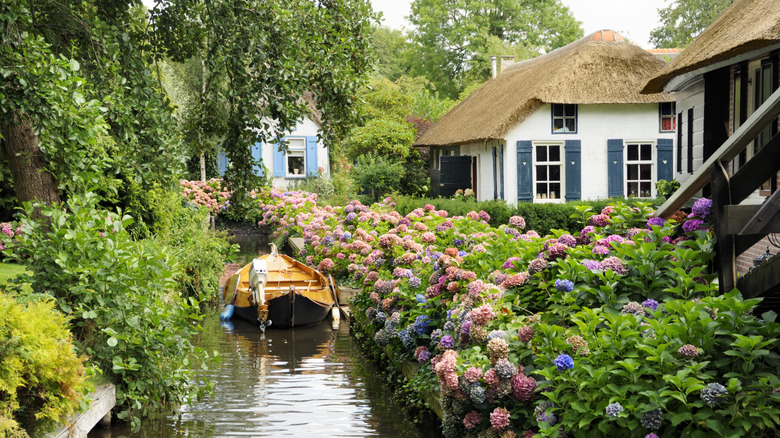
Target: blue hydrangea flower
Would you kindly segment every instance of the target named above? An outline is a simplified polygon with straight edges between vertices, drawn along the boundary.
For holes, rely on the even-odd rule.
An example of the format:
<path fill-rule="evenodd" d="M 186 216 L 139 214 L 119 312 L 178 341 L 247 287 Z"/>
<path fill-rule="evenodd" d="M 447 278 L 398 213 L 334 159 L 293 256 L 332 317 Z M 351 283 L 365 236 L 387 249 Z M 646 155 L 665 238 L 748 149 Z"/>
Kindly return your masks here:
<path fill-rule="evenodd" d="M 564 371 L 568 369 L 572 369 L 574 366 L 574 361 L 569 355 L 565 354 L 560 354 L 554 361 L 555 366 L 557 367 L 558 371 Z"/>
<path fill-rule="evenodd" d="M 387 316 L 384 312 L 380 311 L 378 311 L 375 316 L 378 323 L 379 322 L 380 324 L 384 324 L 386 320 Z"/>
<path fill-rule="evenodd" d="M 415 331 L 420 335 L 429 333 L 430 329 L 429 317 L 426 315 L 419 315 L 416 319 L 414 326 Z"/>
<path fill-rule="evenodd" d="M 615 418 L 619 417 L 620 411 L 621 413 L 624 409 L 620 403 L 616 402 L 610 404 L 606 406 L 605 411 L 608 416 Z"/>
<path fill-rule="evenodd" d="M 431 334 L 431 343 L 434 344 L 438 344 L 442 338 L 443 334 L 442 329 L 435 329 Z"/>
<path fill-rule="evenodd" d="M 464 257 L 469 253 L 465 252 L 467 251 L 462 250 L 458 251 L 458 255 L 462 257 Z"/>
<path fill-rule="evenodd" d="M 427 304 L 427 300 L 423 294 L 419 293 L 415 295 L 415 298 L 417 303 L 422 304 Z"/>
<path fill-rule="evenodd" d="M 402 343 L 405 348 L 411 348 L 415 346 L 414 340 L 408 329 L 405 329 L 398 332 L 398 336 L 400 339 Z"/>
<path fill-rule="evenodd" d="M 341 241 L 343 241 L 345 242 L 351 239 L 352 237 L 351 233 L 349 232 L 344 232 L 341 237 Z"/>
<path fill-rule="evenodd" d="M 556 289 L 560 292 L 570 292 L 572 291 L 574 287 L 574 283 L 572 281 L 568 280 L 563 280 L 559 279 L 555 281 L 555 285 Z"/>
<path fill-rule="evenodd" d="M 716 407 L 721 403 L 723 399 L 728 393 L 727 389 L 722 385 L 718 383 L 708 383 L 705 388 L 701 390 L 701 397 L 708 406 L 712 407 Z"/>
<path fill-rule="evenodd" d="M 414 288 L 419 287 L 421 284 L 421 280 L 420 278 L 413 275 L 412 274 L 409 278 L 409 285 Z"/>
<path fill-rule="evenodd" d="M 450 335 L 444 335 L 441 339 L 439 344 L 442 349 L 451 349 L 454 345 L 454 341 L 452 336 Z"/>
<path fill-rule="evenodd" d="M 465 245 L 465 241 L 461 239 L 454 239 L 453 241 L 453 245 L 457 247 L 459 247 Z"/>

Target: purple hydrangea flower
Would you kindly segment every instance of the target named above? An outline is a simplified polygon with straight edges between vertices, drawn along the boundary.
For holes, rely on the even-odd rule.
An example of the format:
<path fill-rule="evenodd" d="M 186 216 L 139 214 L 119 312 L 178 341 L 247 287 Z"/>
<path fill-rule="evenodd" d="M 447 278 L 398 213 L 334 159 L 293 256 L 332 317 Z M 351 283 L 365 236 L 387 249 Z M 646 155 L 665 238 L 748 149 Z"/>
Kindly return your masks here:
<path fill-rule="evenodd" d="M 588 269 L 592 271 L 597 270 L 601 270 L 602 268 L 601 264 L 597 261 L 593 260 L 585 260 L 580 263 Z"/>
<path fill-rule="evenodd" d="M 682 227 L 684 232 L 688 233 L 693 232 L 698 230 L 702 230 L 707 228 L 703 220 L 694 218 L 693 219 L 689 219 L 684 222 Z"/>
<path fill-rule="evenodd" d="M 652 299 L 647 299 L 641 303 L 642 307 L 651 309 L 654 311 L 656 311 L 659 304 L 656 300 Z"/>
<path fill-rule="evenodd" d="M 647 228 L 652 230 L 652 226 L 658 226 L 660 227 L 664 225 L 666 221 L 664 218 L 660 217 L 653 217 L 648 219 L 647 224 Z"/>
<path fill-rule="evenodd" d="M 440 348 L 445 349 L 449 349 L 453 348 L 454 344 L 454 340 L 452 336 L 450 335 L 444 335 L 439 343 Z"/>
<path fill-rule="evenodd" d="M 712 206 L 712 200 L 707 198 L 700 198 L 693 204 L 692 208 L 692 212 L 695 216 L 699 218 L 704 219 L 710 214 Z"/>
<path fill-rule="evenodd" d="M 569 355 L 565 354 L 560 354 L 554 361 L 555 366 L 557 367 L 558 371 L 564 371 L 568 369 L 572 369 L 574 366 L 574 361 Z"/>

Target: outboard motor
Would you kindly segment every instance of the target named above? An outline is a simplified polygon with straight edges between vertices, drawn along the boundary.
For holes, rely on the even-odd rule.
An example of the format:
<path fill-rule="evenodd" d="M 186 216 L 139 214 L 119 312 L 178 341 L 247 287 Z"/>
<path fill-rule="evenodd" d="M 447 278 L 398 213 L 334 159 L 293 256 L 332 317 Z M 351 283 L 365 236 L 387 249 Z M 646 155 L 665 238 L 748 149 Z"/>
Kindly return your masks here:
<path fill-rule="evenodd" d="M 249 286 L 252 291 L 254 304 L 257 304 L 257 318 L 261 330 L 265 332 L 265 328 L 271 325 L 271 321 L 268 320 L 268 307 L 265 300 L 264 288 L 268 279 L 268 270 L 266 261 L 263 259 L 253 259 L 249 273 Z"/>

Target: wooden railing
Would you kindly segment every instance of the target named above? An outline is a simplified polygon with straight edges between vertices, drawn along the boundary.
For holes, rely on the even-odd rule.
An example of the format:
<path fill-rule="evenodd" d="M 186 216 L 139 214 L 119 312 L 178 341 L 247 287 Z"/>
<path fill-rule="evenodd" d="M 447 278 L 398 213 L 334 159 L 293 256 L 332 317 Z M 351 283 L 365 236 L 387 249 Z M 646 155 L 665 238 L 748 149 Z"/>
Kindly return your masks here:
<path fill-rule="evenodd" d="M 771 233 L 780 233 L 780 190 L 776 190 L 760 205 L 739 205 L 765 182 L 776 175 L 780 169 L 780 134 L 776 135 L 731 176 L 728 170 L 730 162 L 749 146 L 760 133 L 780 116 L 780 89 L 778 89 L 751 115 L 723 145 L 708 158 L 658 210 L 656 215 L 667 218 L 682 207 L 709 183 L 712 196 L 715 233 L 718 241 L 716 262 L 719 275 L 719 284 L 721 292 L 727 292 L 737 287 L 745 298 L 780 294 L 780 256 L 774 257 L 767 262 L 738 278 L 736 267 L 737 256 Z"/>

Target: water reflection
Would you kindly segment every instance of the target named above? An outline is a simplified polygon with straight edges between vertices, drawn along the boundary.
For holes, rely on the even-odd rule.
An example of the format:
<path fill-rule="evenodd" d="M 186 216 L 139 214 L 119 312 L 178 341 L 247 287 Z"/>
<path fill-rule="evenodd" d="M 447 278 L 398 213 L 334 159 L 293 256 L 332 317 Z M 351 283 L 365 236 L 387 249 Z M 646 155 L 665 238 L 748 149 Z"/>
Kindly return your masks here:
<path fill-rule="evenodd" d="M 344 323 L 334 329 L 329 319 L 314 326 L 280 330 L 269 330 L 263 335 L 255 326 L 236 320 L 232 326 L 220 327 L 216 313 L 207 319 L 199 345 L 209 351 L 218 350 L 223 359 L 222 364 L 199 374 L 197 379 L 216 382 L 215 393 L 200 402 L 182 408 L 175 414 L 161 420 L 144 422 L 140 431 L 133 433 L 121 428 L 92 432 L 89 437 L 212 437 L 235 436 L 270 437 L 287 436 L 346 437 L 421 437 L 422 433 L 401 416 L 400 409 L 391 402 L 391 394 L 383 387 L 384 381 L 376 377 L 376 372 L 361 359 Z"/>

